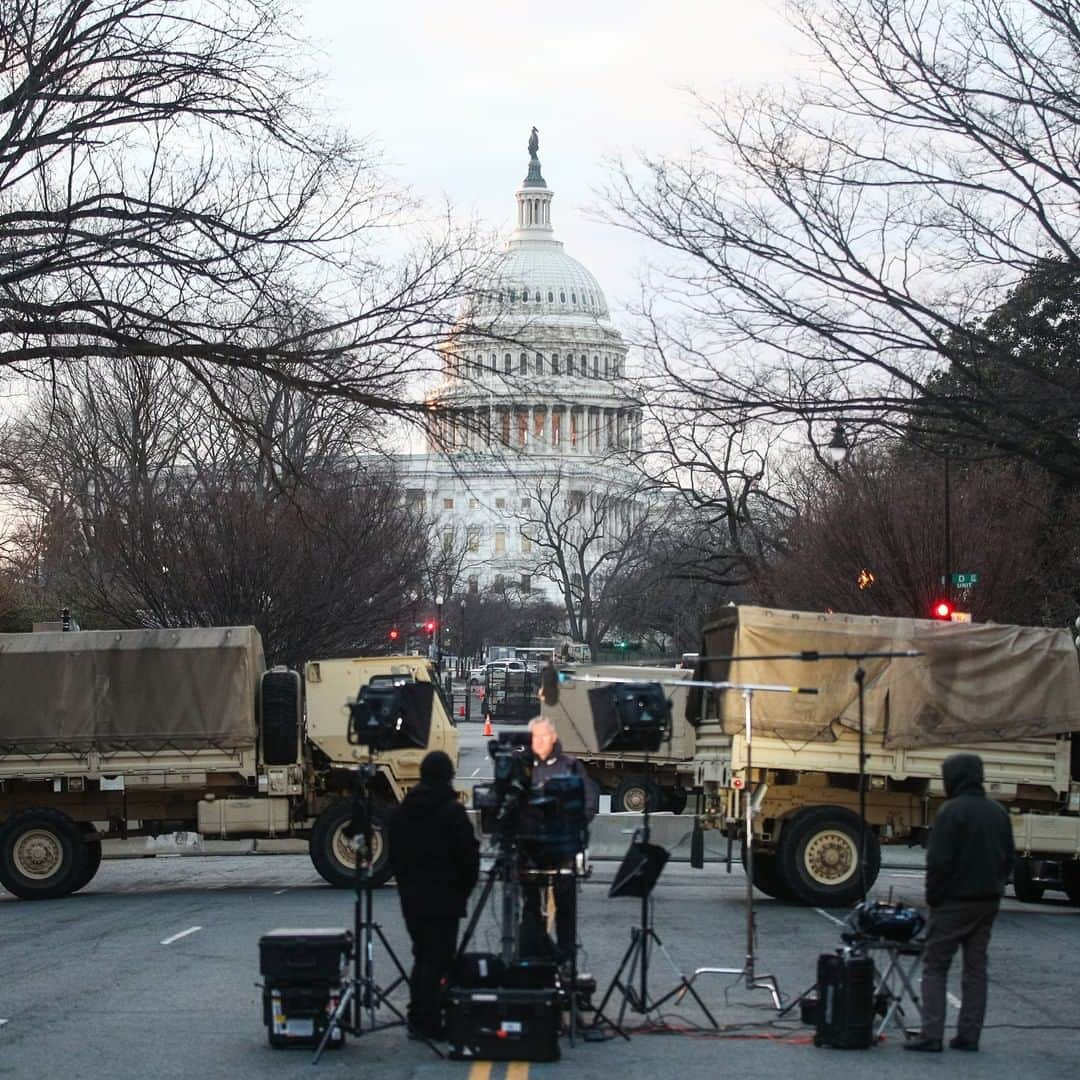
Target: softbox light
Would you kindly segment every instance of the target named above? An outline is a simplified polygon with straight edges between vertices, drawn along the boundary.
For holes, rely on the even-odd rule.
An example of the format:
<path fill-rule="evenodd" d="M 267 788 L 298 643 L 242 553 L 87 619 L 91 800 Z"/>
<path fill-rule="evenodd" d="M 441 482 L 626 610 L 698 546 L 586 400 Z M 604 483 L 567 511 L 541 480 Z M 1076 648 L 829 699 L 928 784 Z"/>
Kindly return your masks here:
<path fill-rule="evenodd" d="M 374 681 L 361 689 L 356 701 L 350 704 L 348 739 L 350 743 L 367 746 L 381 751 L 426 747 L 430 731 L 434 689 L 431 683 L 414 681 L 395 683 Z"/>
<path fill-rule="evenodd" d="M 669 853 L 665 848 L 646 842 L 636 841 L 631 844 L 618 869 L 608 894 L 610 898 L 625 897 L 643 898 L 650 895 L 669 857 Z"/>
<path fill-rule="evenodd" d="M 588 694 L 598 750 L 633 751 L 650 753 L 658 751 L 670 728 L 671 703 L 665 696 L 661 684 L 654 682 L 643 683 L 616 682 L 611 685 L 590 690 Z"/>

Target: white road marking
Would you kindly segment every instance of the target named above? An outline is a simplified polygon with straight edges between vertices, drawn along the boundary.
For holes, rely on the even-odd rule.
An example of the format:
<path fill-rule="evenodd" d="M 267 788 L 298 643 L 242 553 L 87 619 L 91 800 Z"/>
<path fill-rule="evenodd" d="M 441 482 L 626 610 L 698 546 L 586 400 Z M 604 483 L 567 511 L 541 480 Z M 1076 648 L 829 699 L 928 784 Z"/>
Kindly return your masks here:
<path fill-rule="evenodd" d="M 471 775 L 472 777 L 476 777 L 479 773 L 481 768 L 477 767 Z"/>
<path fill-rule="evenodd" d="M 168 945 L 178 940 L 201 930 L 202 926 L 194 926 L 164 939 L 159 943 L 162 945 Z"/>
<path fill-rule="evenodd" d="M 277 890 L 272 894 L 274 895 L 280 895 L 288 891 L 287 888 L 282 888 L 284 889 Z"/>
<path fill-rule="evenodd" d="M 1 1027 L 9 1023 L 9 1019 L 0 1019 L 0 1027 Z"/>
<path fill-rule="evenodd" d="M 947 999 L 949 1004 L 958 1009 L 961 1007 L 961 999 L 951 992 L 947 992 Z"/>
<path fill-rule="evenodd" d="M 819 914 L 828 920 L 836 924 L 842 926 L 846 925 L 844 921 L 834 916 L 820 908 L 813 909 Z"/>

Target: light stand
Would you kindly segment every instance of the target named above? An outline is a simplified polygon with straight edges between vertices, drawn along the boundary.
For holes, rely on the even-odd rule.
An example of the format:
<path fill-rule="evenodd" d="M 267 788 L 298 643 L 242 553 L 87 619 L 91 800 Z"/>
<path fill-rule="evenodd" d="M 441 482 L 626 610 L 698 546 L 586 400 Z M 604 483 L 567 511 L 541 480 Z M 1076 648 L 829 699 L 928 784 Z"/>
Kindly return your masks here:
<path fill-rule="evenodd" d="M 318 1063 L 335 1028 L 339 1027 L 355 1036 L 405 1024 L 408 1018 L 389 1000 L 389 995 L 409 977 L 373 914 L 373 810 L 372 781 L 377 773 L 373 760 L 374 747 L 368 746 L 368 760 L 355 771 L 353 795 L 353 823 L 362 817 L 362 831 L 354 834 L 353 842 L 356 852 L 354 923 L 354 967 L 353 976 L 332 1015 L 314 1056 L 312 1064 Z M 376 937 L 385 949 L 399 974 L 389 986 L 383 990 L 376 982 L 374 968 L 374 949 Z M 379 1023 L 376 1018 L 376 1009 L 385 1005 L 397 1019 Z M 429 1040 L 423 1039 L 439 1057 L 444 1056 Z"/>
<path fill-rule="evenodd" d="M 703 967 L 696 969 L 687 984 L 686 989 L 692 991 L 692 983 L 701 975 L 709 974 L 724 975 L 736 975 L 743 980 L 748 990 L 765 989 L 770 993 L 777 1011 L 782 1008 L 781 996 L 776 977 L 770 974 L 757 974 L 755 967 L 755 919 L 753 889 L 753 863 L 754 855 L 753 832 L 753 818 L 756 808 L 750 788 L 752 772 L 752 697 L 754 689 L 767 690 L 791 690 L 795 688 L 774 686 L 748 686 L 737 687 L 730 685 L 732 689 L 741 689 L 744 700 L 744 723 L 746 747 L 746 781 L 743 794 L 744 806 L 744 828 L 746 891 L 746 952 L 743 966 L 739 968 Z"/>
<path fill-rule="evenodd" d="M 592 1028 L 597 1029 L 603 1021 L 625 1039 L 629 1039 L 623 1023 L 627 1009 L 646 1017 L 678 994 L 679 999 L 689 991 L 713 1028 L 718 1028 L 717 1022 L 688 980 L 675 963 L 654 928 L 650 904 L 653 888 L 667 859 L 667 851 L 650 845 L 649 802 L 647 798 L 644 803 L 642 825 L 635 833 L 633 843 L 609 891 L 609 896 L 640 895 L 640 923 L 631 929 L 631 941 L 622 958 L 609 987 L 595 1012 Z M 679 981 L 674 988 L 659 997 L 650 997 L 648 984 L 650 949 L 657 946 Z M 617 1022 L 611 1019 L 604 1013 L 609 1001 L 617 991 L 622 997 Z M 620 873 L 636 853 L 641 860 L 624 876 Z M 647 769 L 648 754 L 644 761 Z"/>

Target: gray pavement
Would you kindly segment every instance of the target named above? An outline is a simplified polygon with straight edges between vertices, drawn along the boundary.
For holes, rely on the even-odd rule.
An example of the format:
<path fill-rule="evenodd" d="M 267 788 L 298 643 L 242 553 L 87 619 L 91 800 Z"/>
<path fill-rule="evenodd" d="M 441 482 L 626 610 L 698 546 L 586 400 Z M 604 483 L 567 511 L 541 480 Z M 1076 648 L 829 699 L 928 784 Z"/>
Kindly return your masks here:
<path fill-rule="evenodd" d="M 981 1054 L 925 1057 L 901 1053 L 898 1032 L 872 1051 L 844 1053 L 812 1047 L 809 1030 L 792 1017 L 779 1022 L 767 996 L 728 977 L 703 977 L 697 985 L 724 1029 L 700 1033 L 701 1012 L 686 1001 L 667 1010 L 667 1019 L 684 1035 L 635 1034 L 631 1042 L 564 1044 L 560 1064 L 493 1068 L 440 1061 L 397 1029 L 369 1034 L 326 1056 L 315 1071 L 306 1052 L 270 1050 L 261 1021 L 257 944 L 260 934 L 279 926 L 349 926 L 352 919 L 351 895 L 325 887 L 304 855 L 264 857 L 166 858 L 109 861 L 85 892 L 65 900 L 28 903 L 0 896 L 0 1076 L 94 1078 L 334 1076 L 517 1078 L 562 1073 L 569 1077 L 713 1077 L 722 1072 L 787 1073 L 811 1080 L 864 1076 L 909 1077 L 935 1070 L 951 1077 L 1059 1079 L 1074 1075 L 1080 1054 L 1080 1010 L 1074 990 L 1073 965 L 1080 939 L 1080 910 L 1058 901 L 1033 906 L 1006 899 L 991 948 L 993 985 Z M 655 925 L 675 965 L 687 973 L 700 965 L 741 967 L 745 952 L 744 877 L 714 864 L 699 872 L 677 864 L 668 867 L 656 891 Z M 785 995 L 794 996 L 812 982 L 817 954 L 838 944 L 837 912 L 815 911 L 760 898 L 755 905 L 759 970 L 775 974 Z M 639 913 L 636 901 L 606 898 L 614 864 L 600 863 L 582 888 L 581 931 L 588 967 L 606 988 Z M 923 874 L 911 867 L 883 872 L 874 895 L 918 902 Z M 406 941 L 392 888 L 378 892 L 376 914 L 392 947 L 407 961 Z M 659 992 L 674 984 L 675 976 L 661 955 L 655 955 L 652 986 Z M 489 911 L 481 923 L 475 948 L 496 948 L 497 930 Z M 385 949 L 376 949 L 379 982 L 389 983 L 395 972 Z"/>

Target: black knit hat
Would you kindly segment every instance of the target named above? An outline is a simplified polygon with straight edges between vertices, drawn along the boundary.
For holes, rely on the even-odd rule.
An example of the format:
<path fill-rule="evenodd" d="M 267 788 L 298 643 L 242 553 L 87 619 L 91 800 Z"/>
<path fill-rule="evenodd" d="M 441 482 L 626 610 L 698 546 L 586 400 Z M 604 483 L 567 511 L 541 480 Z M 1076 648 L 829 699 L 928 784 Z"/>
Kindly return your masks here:
<path fill-rule="evenodd" d="M 421 780 L 429 784 L 450 784 L 454 778 L 455 770 L 451 758 L 443 751 L 436 750 L 428 753 L 421 762 L 420 769 Z"/>

